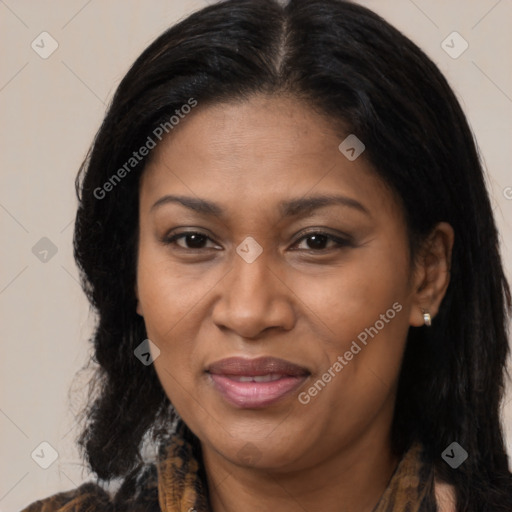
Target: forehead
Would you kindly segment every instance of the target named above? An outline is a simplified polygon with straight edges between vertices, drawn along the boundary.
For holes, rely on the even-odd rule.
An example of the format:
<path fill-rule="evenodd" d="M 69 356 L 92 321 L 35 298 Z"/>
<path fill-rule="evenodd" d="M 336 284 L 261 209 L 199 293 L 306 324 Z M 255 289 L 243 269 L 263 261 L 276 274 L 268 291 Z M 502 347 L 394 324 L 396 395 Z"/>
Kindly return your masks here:
<path fill-rule="evenodd" d="M 201 104 L 184 119 L 179 124 L 153 152 L 153 160 L 173 154 L 196 160 L 206 160 L 209 164 L 239 162 L 244 159 L 247 165 L 257 157 L 261 165 L 276 159 L 298 160 L 306 155 L 317 159 L 322 153 L 327 157 L 332 142 L 337 140 L 327 120 L 315 113 L 301 102 L 291 97 L 256 95 L 247 100 L 203 106 Z"/>
<path fill-rule="evenodd" d="M 317 193 L 337 193 L 360 198 L 375 208 L 386 210 L 388 214 L 397 215 L 396 199 L 363 156 L 351 162 L 340 151 L 338 146 L 346 136 L 336 131 L 328 119 L 298 100 L 290 97 L 255 96 L 248 100 L 197 107 L 192 113 L 185 117 L 173 131 L 156 146 L 145 169 L 141 185 L 141 201 L 158 200 L 159 195 L 174 193 L 207 197 L 230 206 L 247 208 L 251 205 L 273 205 L 287 197 L 300 197 Z"/>

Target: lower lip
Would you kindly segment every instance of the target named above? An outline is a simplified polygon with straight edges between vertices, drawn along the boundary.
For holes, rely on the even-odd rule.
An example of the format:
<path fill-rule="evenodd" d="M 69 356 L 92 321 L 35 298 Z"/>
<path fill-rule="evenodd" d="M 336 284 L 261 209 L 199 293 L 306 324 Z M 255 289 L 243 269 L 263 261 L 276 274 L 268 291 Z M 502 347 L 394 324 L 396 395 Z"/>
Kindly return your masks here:
<path fill-rule="evenodd" d="M 296 377 L 288 376 L 282 378 L 275 381 L 267 382 L 241 382 L 232 379 L 225 375 L 209 374 L 216 388 L 228 402 L 240 408 L 262 408 L 270 405 L 278 401 L 289 394 L 296 389 L 306 380 L 307 376 L 300 376 Z"/>

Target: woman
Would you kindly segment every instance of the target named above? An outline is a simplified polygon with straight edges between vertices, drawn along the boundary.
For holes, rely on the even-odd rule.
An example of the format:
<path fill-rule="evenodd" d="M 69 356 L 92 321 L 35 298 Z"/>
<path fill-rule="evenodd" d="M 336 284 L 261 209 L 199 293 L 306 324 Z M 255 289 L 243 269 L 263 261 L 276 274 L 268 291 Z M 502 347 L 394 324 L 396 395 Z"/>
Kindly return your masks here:
<path fill-rule="evenodd" d="M 80 200 L 75 229 L 75 253 L 87 295 L 100 316 L 94 338 L 98 374 L 80 443 L 98 481 L 32 504 L 25 511 L 82 510 L 251 511 L 511 511 L 512 485 L 499 417 L 508 347 L 506 331 L 511 298 L 500 260 L 497 232 L 475 144 L 461 107 L 438 68 L 410 41 L 370 10 L 339 0 L 292 0 L 284 6 L 273 0 L 228 0 L 201 10 L 168 30 L 142 53 L 121 83 L 76 182 Z M 120 478 L 119 491 L 107 493 L 103 485 Z M 158 448 L 154 460 L 146 452 Z"/>

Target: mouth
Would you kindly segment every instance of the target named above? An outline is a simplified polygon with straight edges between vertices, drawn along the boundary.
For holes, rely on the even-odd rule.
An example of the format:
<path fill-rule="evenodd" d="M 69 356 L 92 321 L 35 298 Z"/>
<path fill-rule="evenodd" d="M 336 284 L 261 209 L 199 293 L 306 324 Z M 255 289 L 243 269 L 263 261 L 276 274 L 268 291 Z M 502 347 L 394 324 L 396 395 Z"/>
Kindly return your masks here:
<path fill-rule="evenodd" d="M 261 408 L 269 406 L 291 394 L 295 390 L 303 384 L 311 373 L 305 368 L 285 360 L 271 357 L 262 357 L 255 359 L 233 357 L 218 361 L 207 367 L 206 371 L 214 385 L 214 389 L 226 400 L 231 404 L 239 408 Z"/>

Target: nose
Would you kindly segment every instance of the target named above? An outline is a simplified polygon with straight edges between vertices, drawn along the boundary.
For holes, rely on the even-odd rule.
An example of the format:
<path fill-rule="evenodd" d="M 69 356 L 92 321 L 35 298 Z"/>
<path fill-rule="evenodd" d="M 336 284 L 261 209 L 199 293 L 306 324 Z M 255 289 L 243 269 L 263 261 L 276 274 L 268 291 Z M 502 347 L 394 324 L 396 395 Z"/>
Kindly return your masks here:
<path fill-rule="evenodd" d="M 250 264 L 236 254 L 234 258 L 233 267 L 219 284 L 220 297 L 215 304 L 212 315 L 214 323 L 221 329 L 235 332 L 238 336 L 248 339 L 260 338 L 263 332 L 272 328 L 280 330 L 291 330 L 295 322 L 295 313 L 293 305 L 294 294 L 280 278 L 278 270 L 271 265 L 263 254 Z"/>

